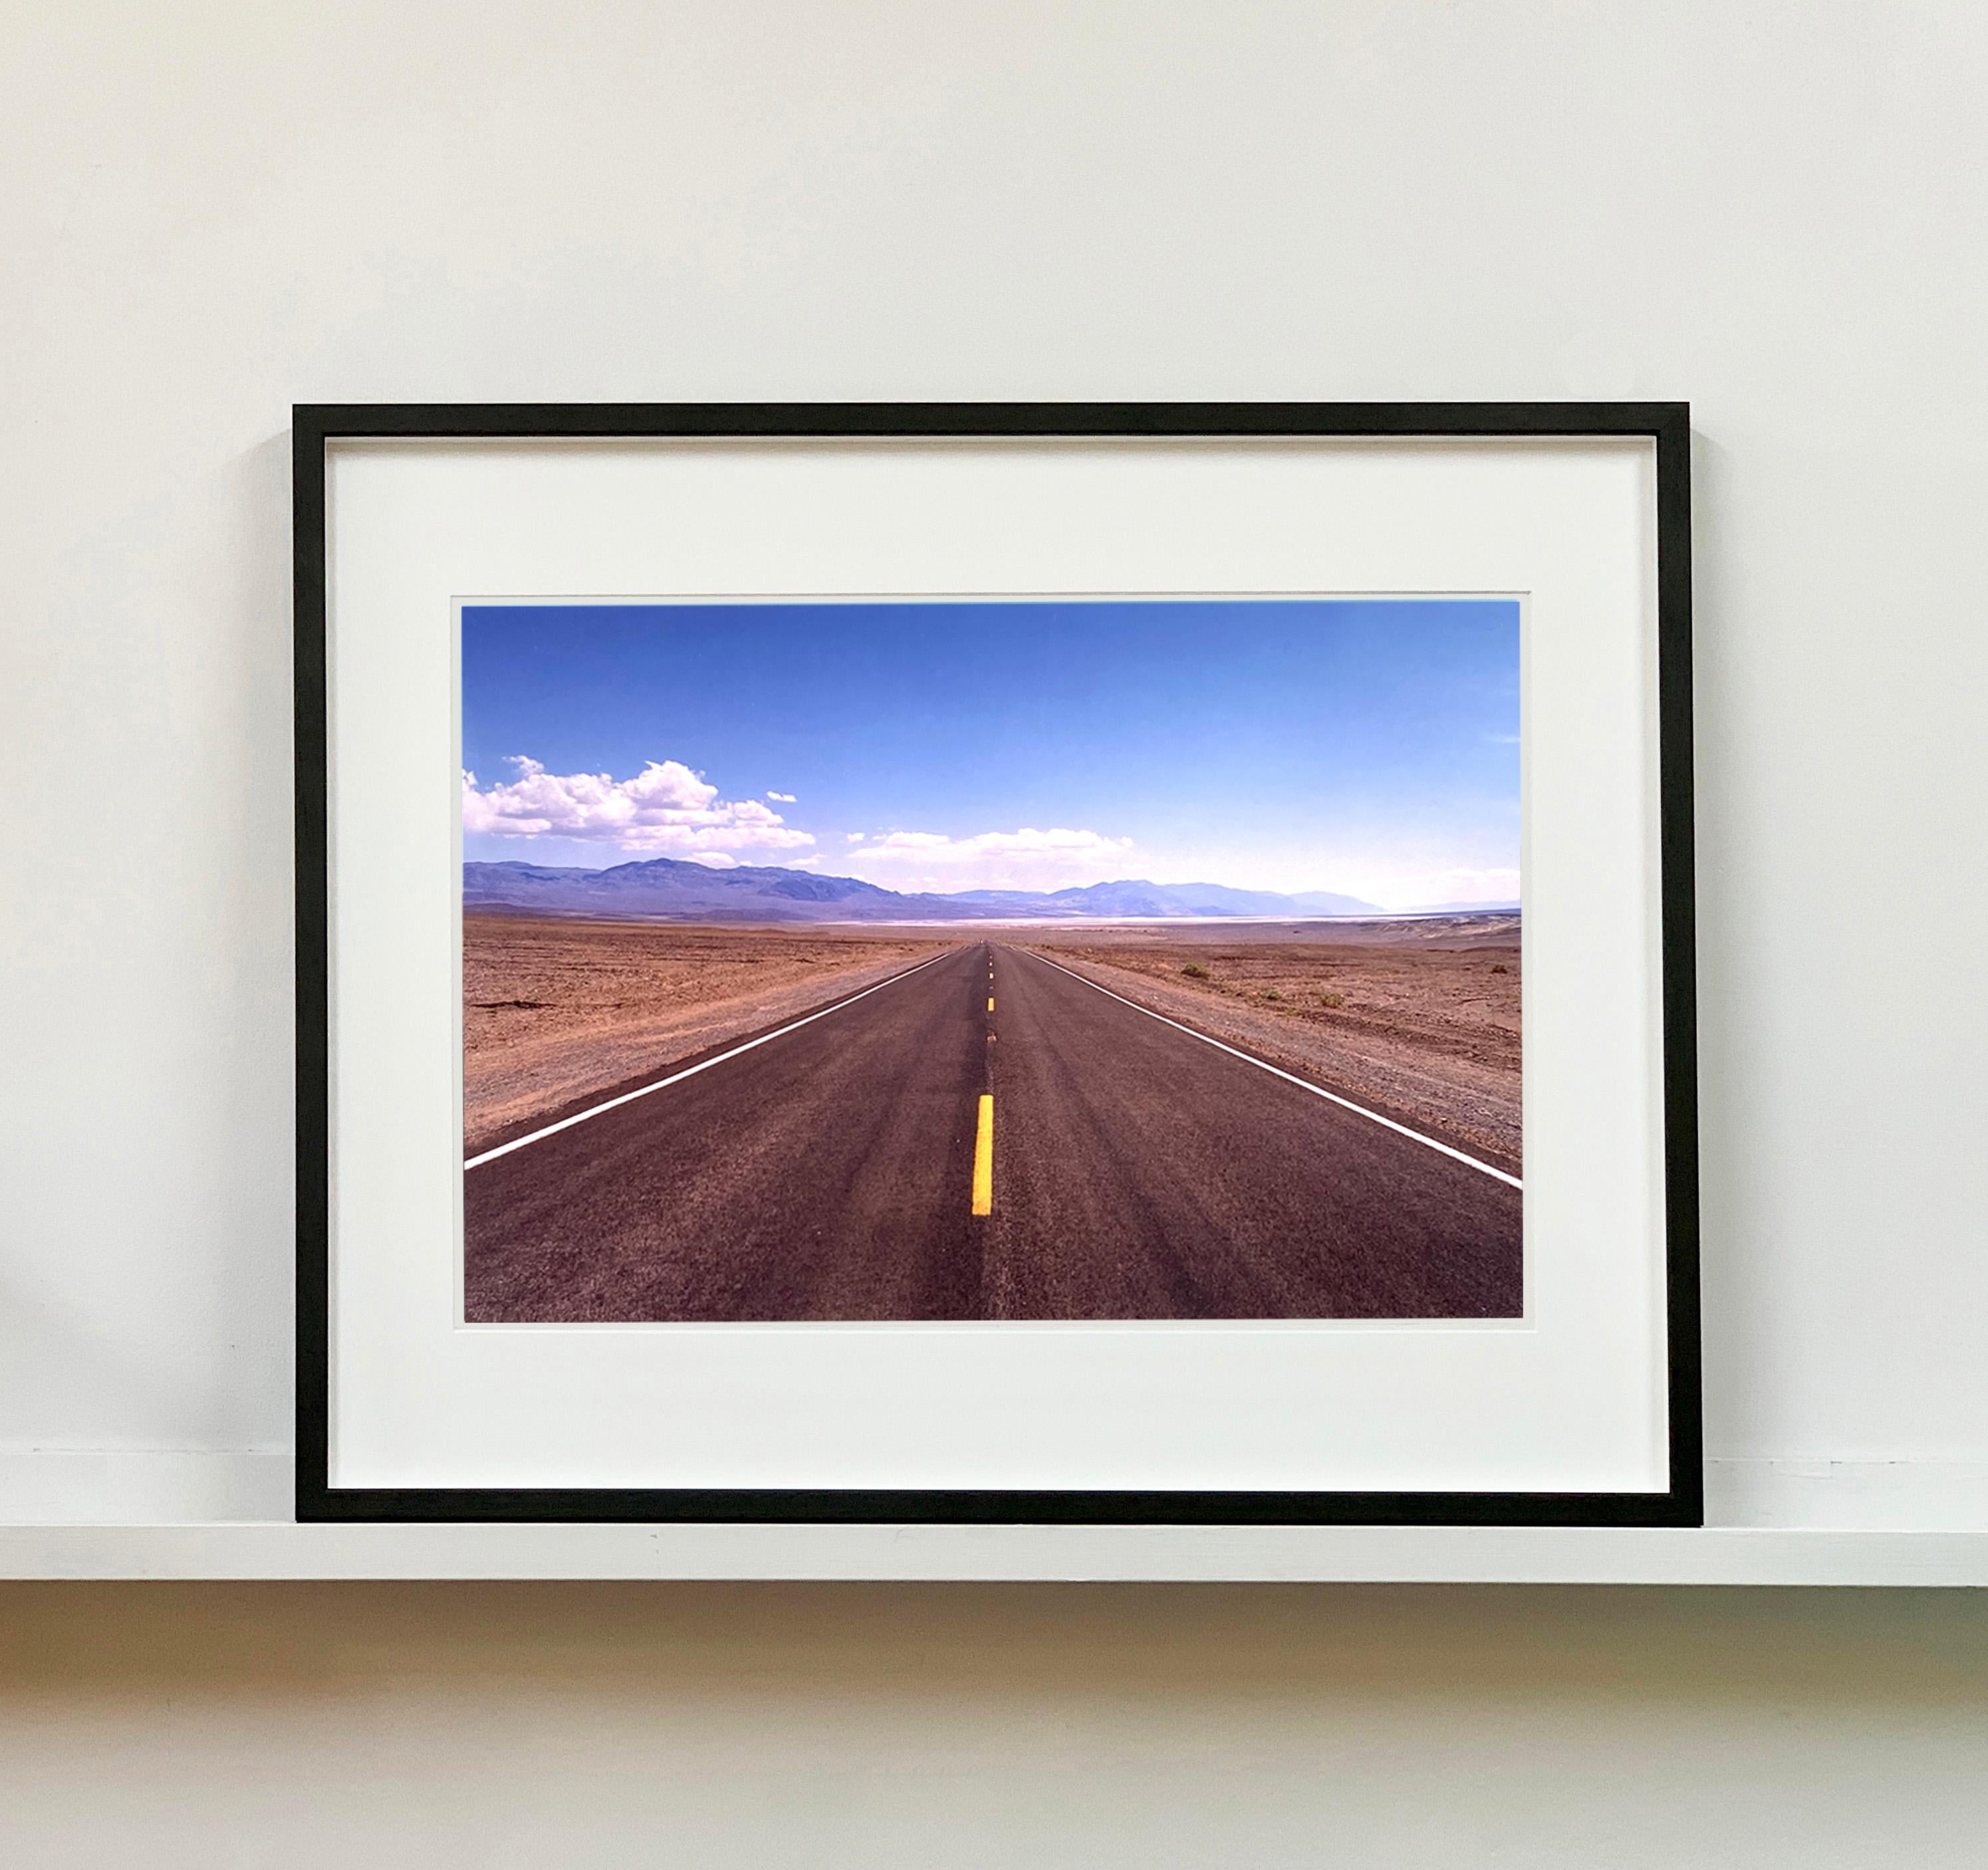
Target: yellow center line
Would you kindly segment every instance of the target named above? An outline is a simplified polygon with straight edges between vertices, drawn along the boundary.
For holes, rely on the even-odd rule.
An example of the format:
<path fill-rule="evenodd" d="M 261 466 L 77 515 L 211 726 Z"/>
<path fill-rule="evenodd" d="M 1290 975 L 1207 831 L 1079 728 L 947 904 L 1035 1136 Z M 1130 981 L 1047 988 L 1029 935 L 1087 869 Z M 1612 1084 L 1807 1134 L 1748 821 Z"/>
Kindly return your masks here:
<path fill-rule="evenodd" d="M 987 1002 L 987 1011 L 991 1014 L 994 1011 L 994 998 L 990 995 Z"/>
<path fill-rule="evenodd" d="M 992 1200 L 993 1099 L 991 1094 L 982 1094 L 979 1099 L 972 1187 L 971 1213 L 974 1217 L 991 1214 Z"/>

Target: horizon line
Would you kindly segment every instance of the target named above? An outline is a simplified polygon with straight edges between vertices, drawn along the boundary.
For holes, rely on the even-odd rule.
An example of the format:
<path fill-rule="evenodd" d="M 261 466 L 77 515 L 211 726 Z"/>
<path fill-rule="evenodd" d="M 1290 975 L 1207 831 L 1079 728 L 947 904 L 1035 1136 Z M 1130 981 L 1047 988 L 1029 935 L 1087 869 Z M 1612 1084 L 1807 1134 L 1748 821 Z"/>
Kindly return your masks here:
<path fill-rule="evenodd" d="M 1030 889 L 1013 886 L 977 886 L 965 889 L 901 889 L 840 872 L 818 871 L 793 865 L 704 862 L 697 859 L 658 853 L 651 856 L 632 856 L 603 865 L 533 863 L 530 859 L 462 859 L 462 865 L 484 864 L 498 867 L 510 864 L 597 876 L 613 870 L 662 862 L 708 871 L 716 876 L 740 869 L 856 883 L 893 896 L 936 897 L 952 901 L 993 894 L 1052 899 L 1060 893 L 1098 888 L 1113 883 L 1172 889 L 1202 887 L 1290 898 L 1308 895 L 1334 896 L 1387 915 L 1517 910 L 1522 900 L 1516 896 L 1493 896 L 1476 902 L 1453 898 L 1441 903 L 1384 905 L 1344 889 L 1309 886 L 1296 891 L 1253 884 L 1220 883 L 1203 876 L 1169 883 L 1155 877 L 1106 877 L 1059 886 L 1057 889 Z"/>

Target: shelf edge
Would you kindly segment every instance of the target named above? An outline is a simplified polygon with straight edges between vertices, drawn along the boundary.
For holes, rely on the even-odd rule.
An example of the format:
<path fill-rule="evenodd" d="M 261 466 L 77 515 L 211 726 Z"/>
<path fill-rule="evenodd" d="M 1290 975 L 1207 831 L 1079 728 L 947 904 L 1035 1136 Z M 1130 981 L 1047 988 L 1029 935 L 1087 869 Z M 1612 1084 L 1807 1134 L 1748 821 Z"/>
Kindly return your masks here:
<path fill-rule="evenodd" d="M 1721 1527 L 1692 1531 L 1542 1528 L 513 1525 L 309 1525 L 272 1522 L 199 1524 L 0 1526 L 0 1578 L 19 1580 L 586 1580 L 859 1581 L 1190 1581 L 1942 1587 L 1988 1588 L 1988 1530 L 1915 1531 Z"/>

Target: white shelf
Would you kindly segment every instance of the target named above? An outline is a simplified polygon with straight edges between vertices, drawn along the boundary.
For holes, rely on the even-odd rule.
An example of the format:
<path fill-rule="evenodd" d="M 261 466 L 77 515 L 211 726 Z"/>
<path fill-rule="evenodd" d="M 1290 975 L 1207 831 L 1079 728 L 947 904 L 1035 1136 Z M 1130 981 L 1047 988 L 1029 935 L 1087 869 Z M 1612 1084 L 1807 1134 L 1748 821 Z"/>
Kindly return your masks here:
<path fill-rule="evenodd" d="M 1959 1586 L 1988 1586 L 1988 1531 L 1903 1531 L 1724 1527 L 1703 1530 L 1336 1527 L 1317 1528 L 555 1525 L 320 1525 L 242 1524 L 13 1526 L 0 1528 L 0 1577 L 79 1579 L 469 1579 L 1104 1580 Z"/>
<path fill-rule="evenodd" d="M 1601 1528 L 512 1524 L 297 1525 L 288 1518 L 292 1467 L 286 1451 L 37 1450 L 0 1451 L 0 1578 L 434 1578 L 1234 1581 L 1988 1586 L 1988 1464 L 1934 1461 L 1715 1460 L 1706 1466 L 1709 1528 L 1689 1531 Z"/>

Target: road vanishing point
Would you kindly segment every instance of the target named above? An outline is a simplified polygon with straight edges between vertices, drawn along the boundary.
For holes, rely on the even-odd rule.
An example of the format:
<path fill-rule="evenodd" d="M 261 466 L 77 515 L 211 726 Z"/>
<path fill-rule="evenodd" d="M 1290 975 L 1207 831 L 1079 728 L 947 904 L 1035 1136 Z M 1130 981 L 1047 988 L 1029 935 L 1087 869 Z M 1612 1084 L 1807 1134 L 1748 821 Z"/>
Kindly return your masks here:
<path fill-rule="evenodd" d="M 1514 1318 L 1523 1311 L 1520 1183 L 1496 1166 L 1155 1013 L 1030 951 L 983 942 L 948 951 L 860 992 L 471 1157 L 465 1180 L 465 1314 L 470 1322 Z"/>

